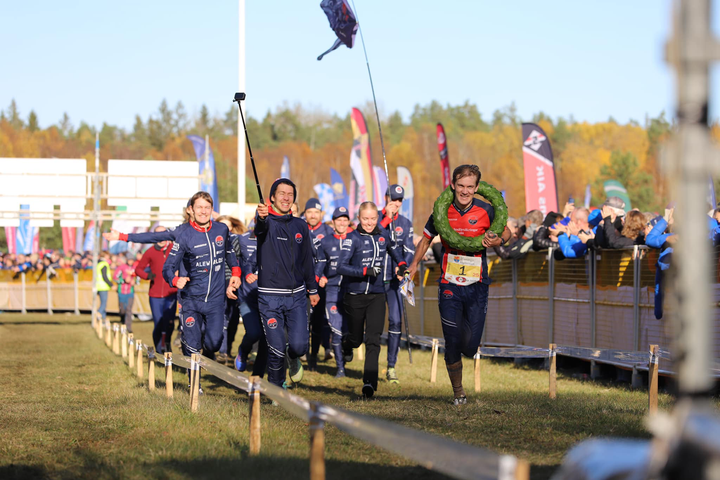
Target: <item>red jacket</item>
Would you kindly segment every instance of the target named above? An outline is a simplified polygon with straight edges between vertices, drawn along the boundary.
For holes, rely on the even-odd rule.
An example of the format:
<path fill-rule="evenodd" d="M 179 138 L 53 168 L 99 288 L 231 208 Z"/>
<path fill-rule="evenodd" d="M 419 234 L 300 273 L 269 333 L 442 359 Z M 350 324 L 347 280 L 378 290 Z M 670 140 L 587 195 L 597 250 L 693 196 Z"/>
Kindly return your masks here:
<path fill-rule="evenodd" d="M 135 270 L 136 275 L 145 280 L 148 280 L 148 273 L 144 272 L 148 265 L 151 271 L 155 276 L 151 283 L 149 291 L 149 296 L 155 298 L 162 298 L 176 294 L 177 289 L 169 285 L 163 278 L 162 271 L 165 261 L 173 246 L 173 242 L 167 242 L 166 246 L 160 250 L 154 246 L 145 251 Z"/>

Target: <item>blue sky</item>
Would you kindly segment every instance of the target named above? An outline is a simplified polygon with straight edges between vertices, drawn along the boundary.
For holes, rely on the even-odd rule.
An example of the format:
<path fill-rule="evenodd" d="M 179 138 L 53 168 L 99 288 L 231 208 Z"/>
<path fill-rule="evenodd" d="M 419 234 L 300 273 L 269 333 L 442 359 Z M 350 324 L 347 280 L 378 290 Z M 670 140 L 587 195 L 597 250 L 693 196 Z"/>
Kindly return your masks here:
<path fill-rule="evenodd" d="M 418 1 L 356 0 L 381 112 L 400 111 L 406 119 L 415 105 L 437 100 L 444 104 L 476 103 L 487 120 L 494 110 L 514 102 L 523 120 L 542 110 L 553 117 L 561 116 L 594 122 L 613 118 L 622 122 L 673 110 L 674 76 L 662 57 L 670 26 L 670 0 L 551 1 Z M 76 126 L 81 119 L 97 127 L 104 121 L 130 129 L 137 113 L 146 119 L 165 97 L 171 106 L 181 100 L 192 115 L 205 102 L 213 113 L 227 111 L 238 83 L 238 4 L 234 1 L 190 2 L 186 1 L 62 2 L 23 2 L 0 0 L 1 21 L 0 40 L 0 107 L 5 108 L 15 98 L 24 117 L 34 108 L 43 127 L 58 121 L 66 111 Z M 317 0 L 246 0 L 247 86 L 249 113 L 257 118 L 287 101 L 344 115 L 352 108 L 372 99 L 359 35 L 354 50 L 342 47 L 319 62 L 315 58 L 335 40 Z"/>

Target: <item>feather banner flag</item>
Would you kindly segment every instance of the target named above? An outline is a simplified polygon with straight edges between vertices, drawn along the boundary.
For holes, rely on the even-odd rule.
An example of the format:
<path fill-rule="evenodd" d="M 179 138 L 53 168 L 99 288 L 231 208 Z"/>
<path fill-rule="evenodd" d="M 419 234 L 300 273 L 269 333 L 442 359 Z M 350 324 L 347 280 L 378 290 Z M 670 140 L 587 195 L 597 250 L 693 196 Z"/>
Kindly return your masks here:
<path fill-rule="evenodd" d="M 387 192 L 388 188 L 388 181 L 383 168 L 377 166 L 373 166 L 374 194 L 374 203 L 376 204 L 377 208 L 381 210 L 385 207 L 385 196 Z"/>
<path fill-rule="evenodd" d="M 335 32 L 337 38 L 332 46 L 316 58 L 319 62 L 325 55 L 338 48 L 343 44 L 350 48 L 354 47 L 355 36 L 358 29 L 358 25 L 356 17 L 346 0 L 322 0 L 320 6 L 326 15 L 330 24 L 331 29 Z"/>
<path fill-rule="evenodd" d="M 443 189 L 447 188 L 451 184 L 448 152 L 447 141 L 443 125 L 438 122 L 436 129 L 438 146 L 440 157 L 443 185 Z"/>
<path fill-rule="evenodd" d="M 322 183 L 320 184 L 316 184 L 313 188 L 322 206 L 323 212 L 324 213 L 323 222 L 327 222 L 332 220 L 332 214 L 334 210 L 334 196 L 332 186 L 326 183 Z"/>
<path fill-rule="evenodd" d="M 400 213 L 412 222 L 414 211 L 413 205 L 414 201 L 414 189 L 412 176 L 408 168 L 400 165 L 397 169 L 398 183 L 404 190 L 404 198 L 401 206 Z"/>
<path fill-rule="evenodd" d="M 210 194 L 213 200 L 213 210 L 218 212 L 220 207 L 218 191 L 216 171 L 213 152 L 209 145 L 209 140 L 206 144 L 206 139 L 196 135 L 190 135 L 186 137 L 192 142 L 199 165 L 199 172 L 201 179 L 200 189 Z"/>
<path fill-rule="evenodd" d="M 349 201 L 348 195 L 345 184 L 341 176 L 337 170 L 331 168 L 331 186 L 333 190 L 334 198 L 334 208 L 344 207 L 344 208 L 348 209 L 348 199 Z"/>
<path fill-rule="evenodd" d="M 290 179 L 290 169 L 289 160 L 287 156 L 284 156 L 284 157 L 280 172 L 280 178 L 283 178 Z"/>
<path fill-rule="evenodd" d="M 558 212 L 557 190 L 554 167 L 553 154 L 549 139 L 541 127 L 533 123 L 522 123 L 523 144 L 522 148 L 525 180 L 526 211 L 539 210 L 545 215 L 549 212 Z"/>
<path fill-rule="evenodd" d="M 357 209 L 362 202 L 374 200 L 373 183 L 373 173 L 370 146 L 370 140 L 366 122 L 362 112 L 356 108 L 352 108 L 351 117 L 351 123 L 353 134 L 353 146 L 351 152 L 350 164 L 352 173 L 351 191 L 350 198 L 350 210 L 354 217 L 357 215 Z"/>

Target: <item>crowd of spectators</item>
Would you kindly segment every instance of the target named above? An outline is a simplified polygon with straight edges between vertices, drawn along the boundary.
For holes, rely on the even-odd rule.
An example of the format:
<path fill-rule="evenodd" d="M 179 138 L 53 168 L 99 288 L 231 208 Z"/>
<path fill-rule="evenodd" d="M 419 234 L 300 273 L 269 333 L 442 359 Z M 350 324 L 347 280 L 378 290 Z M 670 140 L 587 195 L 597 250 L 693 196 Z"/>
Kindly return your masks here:
<path fill-rule="evenodd" d="M 93 269 L 93 256 L 92 252 L 85 252 L 83 253 L 71 251 L 64 252 L 61 250 L 43 250 L 39 252 L 26 255 L 22 254 L 6 253 L 0 252 L 0 270 L 13 271 L 17 276 L 21 273 L 40 272 L 46 272 L 50 273 L 51 277 L 55 275 L 55 270 L 60 269 L 71 269 L 76 271 Z M 116 254 L 112 254 L 109 262 L 113 272 L 120 263 L 120 257 Z M 141 258 L 143 253 L 132 254 L 128 252 L 127 255 L 134 260 L 128 262 L 134 267 Z"/>

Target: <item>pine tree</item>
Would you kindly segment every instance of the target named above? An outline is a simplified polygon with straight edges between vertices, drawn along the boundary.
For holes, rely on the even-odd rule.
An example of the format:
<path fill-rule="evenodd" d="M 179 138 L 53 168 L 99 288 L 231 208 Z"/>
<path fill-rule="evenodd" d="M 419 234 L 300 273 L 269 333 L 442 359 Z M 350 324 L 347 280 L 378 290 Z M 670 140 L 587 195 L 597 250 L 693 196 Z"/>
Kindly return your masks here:
<path fill-rule="evenodd" d="M 35 132 L 39 130 L 40 129 L 38 121 L 38 118 L 34 110 L 31 110 L 28 117 L 28 130 L 31 132 Z"/>

